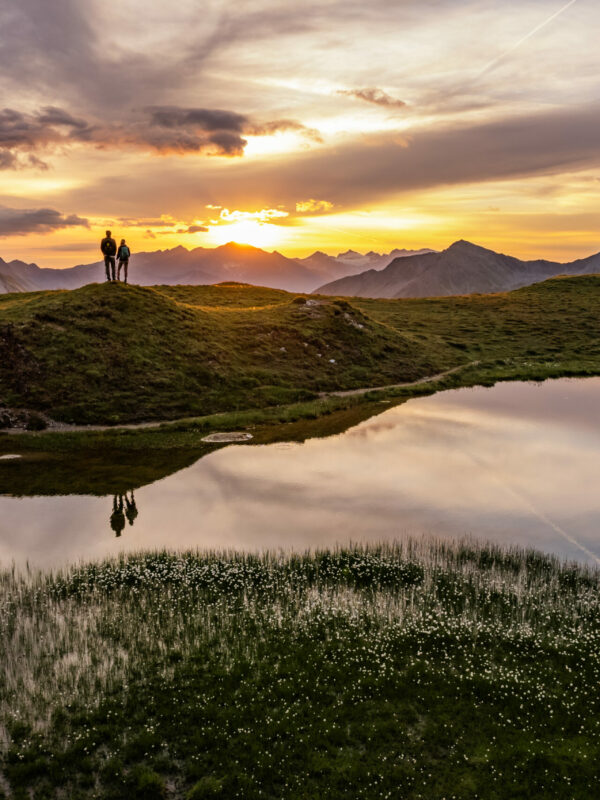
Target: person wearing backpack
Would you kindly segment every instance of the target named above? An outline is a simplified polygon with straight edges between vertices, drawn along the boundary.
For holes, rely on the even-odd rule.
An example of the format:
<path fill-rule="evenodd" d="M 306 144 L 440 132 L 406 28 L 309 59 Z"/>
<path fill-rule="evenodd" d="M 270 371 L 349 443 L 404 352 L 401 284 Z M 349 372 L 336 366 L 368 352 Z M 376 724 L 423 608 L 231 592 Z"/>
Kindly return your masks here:
<path fill-rule="evenodd" d="M 128 273 L 128 266 L 130 255 L 130 250 L 126 244 L 125 240 L 122 238 L 118 251 L 118 266 L 117 279 L 120 280 L 121 268 L 124 267 L 124 283 L 127 283 Z"/>
<path fill-rule="evenodd" d="M 116 241 L 112 238 L 110 230 L 107 229 L 105 238 L 101 241 L 101 251 L 104 256 L 104 260 L 106 271 L 106 281 L 115 281 L 115 257 L 117 250 Z"/>

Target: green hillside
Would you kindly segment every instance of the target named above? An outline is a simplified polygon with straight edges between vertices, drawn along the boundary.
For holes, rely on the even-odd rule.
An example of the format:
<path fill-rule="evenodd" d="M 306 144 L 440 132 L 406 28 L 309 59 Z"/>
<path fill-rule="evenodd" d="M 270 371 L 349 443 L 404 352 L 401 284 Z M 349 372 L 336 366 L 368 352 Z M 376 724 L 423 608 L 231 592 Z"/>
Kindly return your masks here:
<path fill-rule="evenodd" d="M 534 379 L 573 374 L 597 374 L 600 370 L 600 276 L 554 279 L 507 294 L 403 300 L 342 299 L 293 295 L 282 291 L 244 285 L 136 287 L 119 284 L 90 285 L 78 290 L 3 295 L 0 299 L 0 405 L 41 411 L 58 420 L 83 423 L 111 423 L 196 416 L 300 402 L 317 397 L 317 393 L 411 381 L 478 360 L 480 364 L 454 377 L 454 386 L 509 378 Z"/>
<path fill-rule="evenodd" d="M 368 319 L 345 301 L 306 299 L 279 291 L 234 284 L 204 287 L 142 287 L 103 283 L 76 290 L 6 295 L 0 299 L 0 399 L 8 406 L 41 410 L 57 420 L 80 422 L 117 422 L 173 417 L 272 405 L 311 398 L 320 391 L 415 379 L 436 371 L 443 359 L 424 342 Z"/>
<path fill-rule="evenodd" d="M 351 302 L 367 315 L 400 331 L 409 329 L 415 337 L 423 336 L 430 342 L 436 339 L 467 355 L 469 360 L 480 359 L 490 364 L 497 360 L 518 359 L 532 367 L 546 363 L 560 362 L 576 369 L 578 363 L 595 364 L 600 369 L 600 275 L 552 278 L 537 284 L 506 293 L 389 301 L 354 298 Z"/>

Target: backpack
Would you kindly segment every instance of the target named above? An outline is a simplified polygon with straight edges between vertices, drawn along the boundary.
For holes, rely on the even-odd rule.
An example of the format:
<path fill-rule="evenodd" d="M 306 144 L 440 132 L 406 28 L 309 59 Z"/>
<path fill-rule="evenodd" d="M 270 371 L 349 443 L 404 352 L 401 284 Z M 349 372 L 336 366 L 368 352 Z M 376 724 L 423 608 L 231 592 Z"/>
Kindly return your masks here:
<path fill-rule="evenodd" d="M 110 239 L 106 239 L 104 243 L 104 247 L 103 251 L 105 255 L 114 256 L 116 252 L 116 244 L 114 240 Z"/>
<path fill-rule="evenodd" d="M 119 260 L 128 260 L 130 256 L 130 251 L 128 247 L 129 246 L 123 245 L 119 247 L 118 256 L 119 256 Z"/>

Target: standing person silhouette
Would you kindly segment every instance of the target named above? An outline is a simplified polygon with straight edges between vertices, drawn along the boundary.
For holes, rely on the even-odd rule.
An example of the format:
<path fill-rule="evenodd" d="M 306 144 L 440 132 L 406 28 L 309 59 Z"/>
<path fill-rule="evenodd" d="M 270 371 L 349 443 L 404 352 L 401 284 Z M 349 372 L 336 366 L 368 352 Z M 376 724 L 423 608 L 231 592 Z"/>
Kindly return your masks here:
<path fill-rule="evenodd" d="M 130 250 L 126 243 L 125 239 L 122 239 L 119 247 L 117 256 L 118 260 L 118 266 L 117 279 L 120 280 L 121 270 L 122 266 L 124 269 L 124 283 L 128 283 L 128 267 L 130 255 L 131 255 Z"/>
<path fill-rule="evenodd" d="M 105 238 L 101 242 L 100 249 L 104 256 L 104 260 L 106 271 L 106 281 L 115 281 L 116 279 L 115 271 L 116 267 L 115 262 L 115 256 L 117 252 L 117 248 L 116 241 L 112 238 L 110 230 L 107 229 Z"/>
<path fill-rule="evenodd" d="M 113 511 L 110 518 L 110 525 L 115 534 L 116 537 L 120 537 L 122 532 L 125 527 L 125 514 L 123 508 L 123 495 L 114 495 L 113 500 Z"/>
<path fill-rule="evenodd" d="M 125 497 L 125 514 L 131 527 L 133 525 L 135 520 L 138 515 L 138 512 L 134 496 L 133 489 L 131 492 L 131 500 L 129 500 L 126 492 Z"/>

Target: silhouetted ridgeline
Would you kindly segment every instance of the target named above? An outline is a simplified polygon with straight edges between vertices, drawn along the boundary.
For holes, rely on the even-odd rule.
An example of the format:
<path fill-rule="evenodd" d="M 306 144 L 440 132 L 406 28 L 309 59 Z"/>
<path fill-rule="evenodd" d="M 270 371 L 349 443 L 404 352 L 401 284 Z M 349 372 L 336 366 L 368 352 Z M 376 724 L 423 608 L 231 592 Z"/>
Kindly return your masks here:
<path fill-rule="evenodd" d="M 198 247 L 190 251 L 181 246 L 163 251 L 133 253 L 129 279 L 138 285 L 201 285 L 233 280 L 292 291 L 311 291 L 323 282 L 352 274 L 367 267 L 381 269 L 396 258 L 429 251 L 393 250 L 390 254 L 369 253 L 363 255 L 350 250 L 335 257 L 318 252 L 304 259 L 288 258 L 277 252 L 270 253 L 255 247 L 231 243 L 213 249 Z M 0 293 L 46 289 L 73 289 L 105 280 L 105 269 L 103 261 L 62 269 L 45 269 L 16 260 L 8 263 L 0 259 Z"/>
<path fill-rule="evenodd" d="M 542 260 L 524 261 L 489 250 L 464 241 L 458 241 L 440 253 L 427 253 L 396 259 L 379 272 L 372 269 L 327 283 L 315 290 L 315 293 L 331 295 L 388 298 L 431 297 L 508 291 L 561 275 L 595 274 L 600 272 L 600 253 L 567 264 Z"/>
<path fill-rule="evenodd" d="M 236 281 L 297 292 L 310 292 L 334 295 L 390 298 L 440 296 L 507 291 L 560 275 L 590 274 L 600 272 L 600 253 L 567 264 L 543 260 L 523 261 L 460 240 L 441 252 L 424 249 L 418 251 L 394 250 L 387 254 L 370 252 L 365 255 L 349 250 L 334 257 L 318 251 L 303 259 L 288 258 L 277 252 L 270 253 L 254 247 L 230 243 L 214 249 L 196 248 L 190 251 L 181 246 L 168 250 L 133 254 L 129 281 L 143 286 L 168 285 L 207 285 L 227 281 Z M 7 263 L 0 259 L 0 293 L 52 289 L 73 289 L 105 280 L 105 268 L 102 261 L 65 269 L 46 269 L 19 261 Z"/>

